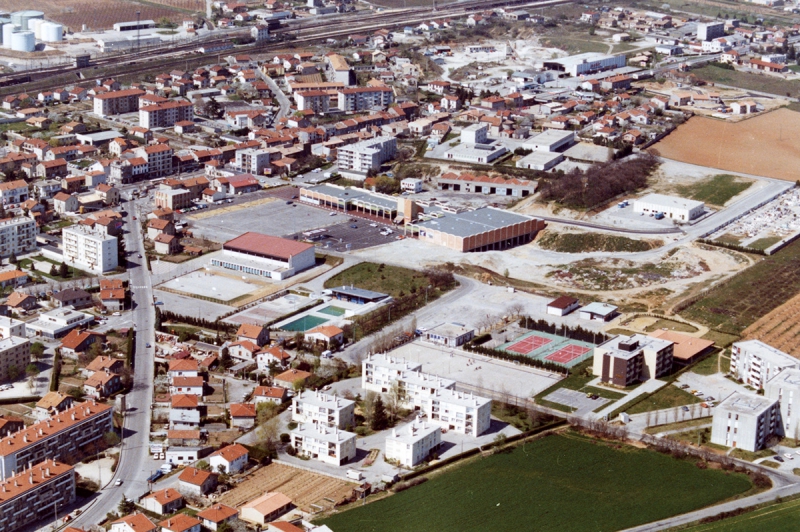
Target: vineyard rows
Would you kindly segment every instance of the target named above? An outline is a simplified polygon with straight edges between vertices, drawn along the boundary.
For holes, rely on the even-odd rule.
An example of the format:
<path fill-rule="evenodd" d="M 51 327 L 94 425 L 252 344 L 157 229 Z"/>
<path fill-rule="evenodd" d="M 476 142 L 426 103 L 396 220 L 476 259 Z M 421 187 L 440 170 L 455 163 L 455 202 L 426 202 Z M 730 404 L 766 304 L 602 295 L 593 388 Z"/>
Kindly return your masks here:
<path fill-rule="evenodd" d="M 755 322 L 742 333 L 746 339 L 757 339 L 794 356 L 800 357 L 800 345 L 798 341 L 800 334 L 800 296 L 799 294 Z"/>

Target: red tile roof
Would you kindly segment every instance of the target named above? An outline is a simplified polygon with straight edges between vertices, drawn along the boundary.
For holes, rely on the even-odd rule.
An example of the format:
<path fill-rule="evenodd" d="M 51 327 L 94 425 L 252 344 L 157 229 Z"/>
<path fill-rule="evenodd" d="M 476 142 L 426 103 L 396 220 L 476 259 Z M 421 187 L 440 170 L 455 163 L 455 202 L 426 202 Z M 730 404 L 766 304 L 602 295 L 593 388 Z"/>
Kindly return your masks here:
<path fill-rule="evenodd" d="M 240 236 L 225 243 L 224 249 L 263 256 L 269 256 L 287 260 L 291 257 L 314 247 L 313 245 L 253 232 L 248 232 Z"/>

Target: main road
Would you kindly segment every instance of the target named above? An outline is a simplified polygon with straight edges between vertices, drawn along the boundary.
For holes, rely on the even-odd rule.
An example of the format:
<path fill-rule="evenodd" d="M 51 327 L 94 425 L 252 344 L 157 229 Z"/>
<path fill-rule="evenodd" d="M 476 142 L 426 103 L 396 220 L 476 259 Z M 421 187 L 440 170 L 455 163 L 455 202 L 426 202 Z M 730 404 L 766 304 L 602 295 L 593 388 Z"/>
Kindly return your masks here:
<path fill-rule="evenodd" d="M 144 258 L 145 252 L 141 224 L 133 218 L 138 215 L 136 202 L 128 202 L 125 220 L 127 232 L 125 240 L 129 258 L 127 264 L 132 302 L 131 320 L 135 330 L 135 357 L 133 386 L 126 399 L 127 411 L 124 417 L 120 459 L 111 483 L 99 491 L 97 496 L 78 518 L 73 521 L 72 526 L 85 528 L 102 522 L 108 512 L 115 511 L 123 496 L 135 500 L 149 490 L 147 480 L 156 464 L 149 455 L 150 410 L 152 402 L 154 376 L 153 349 L 146 345 L 155 346 L 155 313 L 153 303 L 153 291 L 149 272 Z M 121 479 L 121 485 L 115 485 Z"/>

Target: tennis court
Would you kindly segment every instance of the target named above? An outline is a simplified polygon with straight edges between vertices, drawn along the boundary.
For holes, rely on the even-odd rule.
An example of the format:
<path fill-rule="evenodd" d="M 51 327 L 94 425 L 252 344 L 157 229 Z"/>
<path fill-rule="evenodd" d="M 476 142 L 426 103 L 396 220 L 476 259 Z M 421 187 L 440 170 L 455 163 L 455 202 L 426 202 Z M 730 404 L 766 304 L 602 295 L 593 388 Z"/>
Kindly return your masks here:
<path fill-rule="evenodd" d="M 551 339 L 536 335 L 532 335 L 526 337 L 519 341 L 505 348 L 505 350 L 521 354 L 527 354 L 552 342 Z"/>
<path fill-rule="evenodd" d="M 317 311 L 319 313 L 325 314 L 338 317 L 342 316 L 346 313 L 346 309 L 340 307 L 334 306 L 329 306 L 324 308 Z"/>
<path fill-rule="evenodd" d="M 307 315 L 288 323 L 282 326 L 281 329 L 285 331 L 299 332 L 303 332 L 330 321 L 327 319 L 311 315 Z"/>
<path fill-rule="evenodd" d="M 562 364 L 566 364 L 587 353 L 591 349 L 580 345 L 570 344 L 558 350 L 545 357 L 546 360 Z"/>
<path fill-rule="evenodd" d="M 521 355 L 542 361 L 551 362 L 567 367 L 572 367 L 593 356 L 594 345 L 590 343 L 572 339 L 557 335 L 540 331 L 532 331 L 501 345 L 497 348 L 508 352 Z"/>

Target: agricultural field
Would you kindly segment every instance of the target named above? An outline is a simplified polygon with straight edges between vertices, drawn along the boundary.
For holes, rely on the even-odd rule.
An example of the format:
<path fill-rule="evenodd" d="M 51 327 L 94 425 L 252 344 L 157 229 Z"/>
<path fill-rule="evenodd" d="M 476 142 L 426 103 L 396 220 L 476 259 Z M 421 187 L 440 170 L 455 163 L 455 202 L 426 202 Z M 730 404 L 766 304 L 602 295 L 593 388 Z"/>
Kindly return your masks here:
<path fill-rule="evenodd" d="M 179 23 L 182 19 L 186 18 L 186 14 L 166 5 L 161 6 L 156 3 L 173 5 L 183 3 L 191 2 L 195 0 L 164 0 L 160 2 L 137 2 L 126 0 L 71 0 L 67 2 L 56 0 L 36 0 L 35 9 L 43 11 L 47 19 L 60 23 L 74 31 L 81 31 L 83 23 L 92 30 L 105 29 L 111 29 L 114 23 L 118 22 L 136 20 L 136 12 L 140 11 L 141 20 L 151 19 L 157 21 L 164 17 Z M 28 1 L 20 0 L 0 0 L 0 10 L 12 12 L 32 8 L 32 4 Z"/>
<path fill-rule="evenodd" d="M 800 243 L 794 242 L 776 254 L 765 258 L 711 290 L 702 297 L 680 312 L 681 316 L 688 320 L 697 322 L 728 334 L 739 335 L 748 327 L 789 301 L 800 292 Z M 769 330 L 773 328 L 763 322 L 760 327 Z"/>
<path fill-rule="evenodd" d="M 235 508 L 267 492 L 278 491 L 289 497 L 296 506 L 304 511 L 311 511 L 311 505 L 315 505 L 328 508 L 350 496 L 356 484 L 306 471 L 282 464 L 272 463 L 253 474 L 235 488 L 221 496 L 218 502 Z"/>
<path fill-rule="evenodd" d="M 722 207 L 732 198 L 745 191 L 751 186 L 753 182 L 749 180 L 728 174 L 720 174 L 691 185 L 677 187 L 676 191 L 681 196 L 686 198 L 704 202 L 704 203 Z"/>
<path fill-rule="evenodd" d="M 552 435 L 521 445 L 510 451 L 473 459 L 462 465 L 436 475 L 427 482 L 378 501 L 321 520 L 336 532 L 396 532 L 412 530 L 458 530 L 462 532 L 497 530 L 612 531 L 626 528 L 698 509 L 749 491 L 751 483 L 746 476 L 711 469 L 703 470 L 696 467 L 694 461 L 680 461 L 656 452 L 613 443 L 609 444 L 570 433 Z"/>
<path fill-rule="evenodd" d="M 746 339 L 757 339 L 794 356 L 800 357 L 800 342 L 798 336 L 800 332 L 800 294 L 796 296 L 767 314 L 745 329 L 742 336 Z"/>
<path fill-rule="evenodd" d="M 800 134 L 800 114 L 786 109 L 779 109 L 747 120 L 731 123 L 704 117 L 693 117 L 653 147 L 661 156 L 697 165 L 781 179 L 794 182 L 798 178 L 794 170 L 800 163 L 800 153 L 796 148 L 795 140 Z"/>
<path fill-rule="evenodd" d="M 621 236 L 598 233 L 579 233 L 575 232 L 561 233 L 545 230 L 536 241 L 542 249 L 566 253 L 578 253 L 599 251 L 612 252 L 636 252 L 647 251 L 662 246 L 664 241 L 658 240 L 639 240 Z"/>
<path fill-rule="evenodd" d="M 682 529 L 686 532 L 713 532 L 717 531 L 732 532 L 762 532 L 766 530 L 773 532 L 793 532 L 797 530 L 798 522 L 800 522 L 800 498 L 786 502 L 770 505 L 760 509 L 737 516 L 707 524 L 700 524 Z"/>

